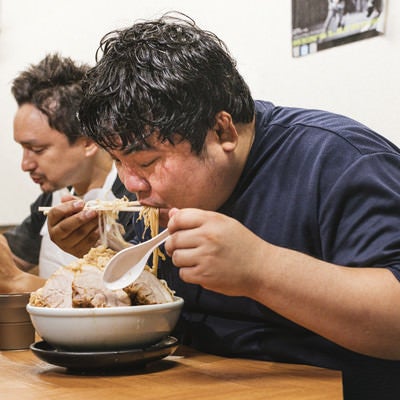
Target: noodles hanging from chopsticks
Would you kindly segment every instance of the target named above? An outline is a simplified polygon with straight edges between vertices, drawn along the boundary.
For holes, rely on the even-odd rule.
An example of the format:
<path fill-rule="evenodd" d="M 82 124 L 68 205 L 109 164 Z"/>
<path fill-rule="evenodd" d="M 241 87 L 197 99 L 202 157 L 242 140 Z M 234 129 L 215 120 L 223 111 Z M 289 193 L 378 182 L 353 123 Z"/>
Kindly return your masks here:
<path fill-rule="evenodd" d="M 98 211 L 98 218 L 100 238 L 100 244 L 107 247 L 114 247 L 124 248 L 130 245 L 124 240 L 123 235 L 125 231 L 122 225 L 117 222 L 118 215 L 121 210 L 125 210 L 133 203 L 126 197 L 110 201 L 100 200 L 90 200 L 85 205 L 85 209 L 93 209 Z M 112 241 L 112 246 L 110 245 Z"/>
<path fill-rule="evenodd" d="M 159 209 L 152 207 L 142 207 L 139 213 L 138 221 L 143 219 L 145 229 L 142 236 L 146 233 L 147 229 L 150 229 L 151 238 L 155 236 L 159 233 Z M 158 247 L 153 251 L 152 265 L 151 270 L 156 277 L 158 272 L 158 268 L 159 256 L 163 260 L 165 260 L 165 256 Z"/>
<path fill-rule="evenodd" d="M 131 202 L 125 197 L 120 199 L 116 199 L 111 201 L 93 200 L 87 202 L 84 208 L 97 210 L 98 214 L 100 237 L 100 244 L 109 247 L 116 249 L 114 250 L 122 249 L 131 245 L 124 240 L 123 235 L 125 232 L 122 226 L 116 222 L 119 212 L 127 209 L 134 204 L 137 205 L 137 202 Z M 144 224 L 144 228 L 143 236 L 149 228 L 152 238 L 159 233 L 159 209 L 154 207 L 142 206 L 139 210 L 139 215 L 137 220 L 143 220 Z M 154 275 L 157 276 L 159 259 L 165 260 L 165 256 L 158 247 L 153 252 L 152 263 L 152 267 L 148 267 Z"/>

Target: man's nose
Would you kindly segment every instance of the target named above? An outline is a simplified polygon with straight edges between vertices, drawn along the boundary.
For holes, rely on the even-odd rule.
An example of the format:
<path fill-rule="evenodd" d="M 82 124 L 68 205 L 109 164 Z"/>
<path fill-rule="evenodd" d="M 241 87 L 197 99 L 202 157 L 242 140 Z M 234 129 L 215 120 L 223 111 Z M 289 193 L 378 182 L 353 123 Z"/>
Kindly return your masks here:
<path fill-rule="evenodd" d="M 141 177 L 131 170 L 119 169 L 118 173 L 119 173 L 120 178 L 124 185 L 127 190 L 133 193 L 145 192 L 150 190 L 150 185 L 147 180 Z"/>
<path fill-rule="evenodd" d="M 28 172 L 33 170 L 35 169 L 37 164 L 34 158 L 32 151 L 28 150 L 29 149 L 24 149 L 21 163 L 21 168 L 24 172 Z"/>

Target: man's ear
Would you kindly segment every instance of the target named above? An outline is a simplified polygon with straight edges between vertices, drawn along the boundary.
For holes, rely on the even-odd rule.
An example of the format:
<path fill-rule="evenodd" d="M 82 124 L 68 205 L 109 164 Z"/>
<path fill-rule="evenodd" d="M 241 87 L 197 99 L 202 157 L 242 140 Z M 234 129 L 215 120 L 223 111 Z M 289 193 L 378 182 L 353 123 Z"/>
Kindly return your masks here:
<path fill-rule="evenodd" d="M 88 157 L 93 156 L 99 149 L 99 148 L 96 143 L 92 140 L 88 138 L 82 138 L 84 147 L 85 155 Z"/>
<path fill-rule="evenodd" d="M 233 151 L 236 147 L 238 143 L 238 134 L 232 119 L 231 115 L 225 111 L 221 111 L 215 117 L 216 121 L 214 129 L 219 139 L 221 145 L 225 151 Z"/>

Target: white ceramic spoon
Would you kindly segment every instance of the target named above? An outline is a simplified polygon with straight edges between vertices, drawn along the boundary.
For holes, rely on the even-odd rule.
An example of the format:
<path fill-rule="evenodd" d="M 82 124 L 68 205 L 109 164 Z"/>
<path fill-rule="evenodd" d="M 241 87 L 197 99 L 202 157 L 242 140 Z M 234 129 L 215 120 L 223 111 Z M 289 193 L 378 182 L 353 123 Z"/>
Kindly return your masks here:
<path fill-rule="evenodd" d="M 169 234 L 167 229 L 145 242 L 124 249 L 115 254 L 109 261 L 106 266 L 103 277 L 104 284 L 107 288 L 112 290 L 121 289 L 133 283 L 137 279 L 144 269 L 147 261 L 154 249 L 164 242 L 168 238 Z"/>

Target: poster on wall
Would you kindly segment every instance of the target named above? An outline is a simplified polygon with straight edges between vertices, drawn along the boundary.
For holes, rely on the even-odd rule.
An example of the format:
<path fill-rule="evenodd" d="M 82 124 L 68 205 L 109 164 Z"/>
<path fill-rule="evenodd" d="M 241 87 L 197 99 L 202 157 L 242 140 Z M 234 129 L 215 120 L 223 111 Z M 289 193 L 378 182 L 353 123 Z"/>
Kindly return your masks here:
<path fill-rule="evenodd" d="M 385 18 L 388 0 L 292 0 L 292 53 L 293 57 L 300 57 L 315 53 L 319 51 L 356 41 L 362 40 L 384 34 Z"/>

